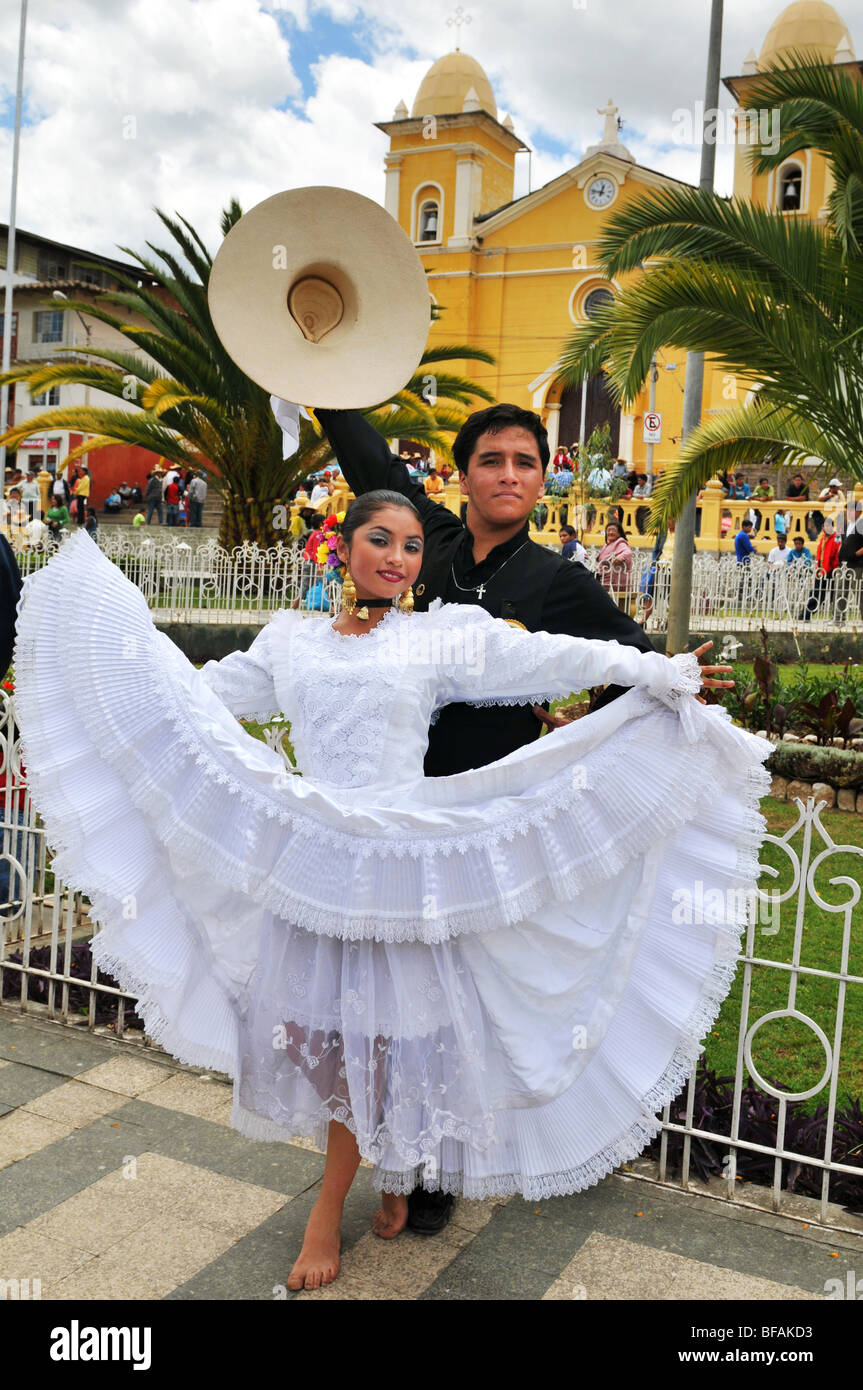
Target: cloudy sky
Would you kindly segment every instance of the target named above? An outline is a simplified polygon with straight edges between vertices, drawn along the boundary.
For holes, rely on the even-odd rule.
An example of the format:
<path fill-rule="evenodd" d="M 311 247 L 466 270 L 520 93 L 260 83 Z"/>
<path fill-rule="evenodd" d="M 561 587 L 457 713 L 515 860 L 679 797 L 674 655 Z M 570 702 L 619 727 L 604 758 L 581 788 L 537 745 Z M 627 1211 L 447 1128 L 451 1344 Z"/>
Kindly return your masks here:
<path fill-rule="evenodd" d="M 152 207 L 183 213 L 215 250 L 220 210 L 236 196 L 245 210 L 281 189 L 315 183 L 341 185 L 383 202 L 385 137 L 372 122 L 390 119 L 400 98 L 410 107 L 426 69 L 457 43 L 481 62 L 493 84 L 501 119 L 509 111 L 518 134 L 532 149 L 530 183 L 535 189 L 578 162 L 586 145 L 599 139 L 603 124 L 596 112 L 612 96 L 625 123 L 622 138 L 640 163 L 697 182 L 699 150 L 681 142 L 679 112 L 703 97 L 710 0 L 532 0 L 476 0 L 461 9 L 471 17 L 455 39 L 455 5 L 401 0 L 30 0 L 25 63 L 25 104 L 18 191 L 18 227 L 94 251 L 119 256 L 118 245 L 144 251 L 147 239 L 165 243 Z M 0 38 L 0 221 L 8 221 L 18 33 L 17 0 L 7 0 Z M 781 5 L 774 0 L 726 0 L 722 73 L 738 74 L 750 47 L 758 51 Z M 863 0 L 848 0 L 840 9 L 859 57 L 863 50 Z M 730 192 L 733 147 L 725 141 L 717 149 L 717 189 Z M 522 155 L 515 195 L 528 190 L 528 158 Z"/>

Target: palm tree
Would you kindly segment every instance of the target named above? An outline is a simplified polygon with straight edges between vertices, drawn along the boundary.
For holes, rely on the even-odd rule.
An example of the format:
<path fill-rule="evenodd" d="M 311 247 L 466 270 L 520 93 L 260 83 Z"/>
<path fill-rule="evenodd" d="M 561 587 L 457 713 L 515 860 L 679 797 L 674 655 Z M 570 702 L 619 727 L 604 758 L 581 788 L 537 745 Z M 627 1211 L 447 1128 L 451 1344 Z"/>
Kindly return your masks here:
<path fill-rule="evenodd" d="M 66 456 L 66 461 L 116 443 L 138 445 L 182 467 L 212 466 L 211 482 L 224 501 L 219 541 L 228 548 L 248 539 L 268 547 L 285 537 L 273 523 L 295 485 L 333 457 L 330 446 L 317 423 L 302 420 L 299 449 L 289 460 L 282 459 L 282 434 L 271 412 L 268 392 L 249 379 L 227 354 L 212 325 L 206 292 L 213 259 L 198 234 L 183 217 L 176 220 L 155 209 L 192 271 L 182 265 L 177 252 L 146 243 L 161 264 L 121 247 L 169 292 L 170 298 L 112 269 L 123 289 L 101 295 L 98 303 L 66 299 L 61 309 L 84 313 L 112 327 L 130 341 L 130 351 L 97 346 L 56 350 L 75 354 L 71 360 L 46 364 L 21 363 L 0 380 L 26 382 L 32 396 L 53 387 L 76 382 L 133 403 L 137 410 L 79 406 L 48 410 L 6 431 L 3 441 L 13 450 L 29 433 L 67 427 L 92 436 Z M 462 360 L 495 361 L 490 353 L 463 344 L 427 349 L 413 378 L 395 396 L 364 413 L 387 438 L 407 437 L 450 455 L 449 437 L 462 425 L 473 398 L 494 399 L 485 389 L 460 374 L 437 370 L 438 364 Z M 234 199 L 220 218 L 223 236 L 239 220 L 243 211 Z M 143 324 L 119 316 L 105 305 L 125 310 Z M 434 383 L 434 398 L 428 388 L 430 376 Z"/>
<path fill-rule="evenodd" d="M 608 278 L 650 265 L 565 345 L 562 375 L 573 383 L 605 366 L 616 401 L 631 403 L 645 382 L 653 352 L 664 346 L 711 353 L 734 381 L 738 396 L 754 389 L 753 402 L 728 409 L 698 426 L 658 482 L 652 501 L 652 524 L 663 527 L 716 471 L 762 462 L 793 464 L 816 456 L 832 470 L 863 479 L 863 378 L 860 337 L 863 320 L 863 86 L 840 69 L 792 53 L 781 60 L 740 98 L 744 108 L 777 108 L 782 135 L 776 152 L 758 152 L 752 165 L 760 173 L 781 163 L 792 152 L 811 147 L 824 155 L 834 179 L 825 226 L 693 188 L 665 188 L 625 207 L 608 223 L 600 239 L 599 255 Z"/>

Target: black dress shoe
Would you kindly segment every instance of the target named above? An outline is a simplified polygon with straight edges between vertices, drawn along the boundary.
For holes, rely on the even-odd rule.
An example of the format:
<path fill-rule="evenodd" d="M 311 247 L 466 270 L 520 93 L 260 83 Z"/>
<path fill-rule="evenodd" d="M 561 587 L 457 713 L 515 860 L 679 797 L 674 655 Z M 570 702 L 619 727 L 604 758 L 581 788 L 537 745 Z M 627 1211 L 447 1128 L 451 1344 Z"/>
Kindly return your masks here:
<path fill-rule="evenodd" d="M 408 1196 L 408 1209 L 407 1226 L 418 1233 L 431 1235 L 439 1232 L 446 1226 L 452 1214 L 455 1199 L 452 1194 L 438 1191 L 430 1192 L 418 1185 Z"/>

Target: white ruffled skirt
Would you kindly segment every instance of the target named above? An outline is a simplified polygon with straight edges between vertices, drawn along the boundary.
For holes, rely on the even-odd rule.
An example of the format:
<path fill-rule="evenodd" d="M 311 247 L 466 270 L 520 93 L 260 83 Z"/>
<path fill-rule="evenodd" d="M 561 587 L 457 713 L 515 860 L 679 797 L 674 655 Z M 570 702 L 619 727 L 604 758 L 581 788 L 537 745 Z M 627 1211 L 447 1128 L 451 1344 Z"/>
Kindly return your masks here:
<path fill-rule="evenodd" d="M 172 642 L 156 630 L 142 595 L 87 537 L 77 537 L 25 584 L 19 603 L 14 672 L 23 761 L 60 877 L 91 899 L 94 959 L 133 994 L 148 1033 L 181 1061 L 226 1072 L 234 1081 L 233 1125 L 250 1137 L 273 1140 L 309 1135 L 322 1147 L 332 1118 L 349 1125 L 380 1189 L 406 1192 L 418 1184 L 477 1197 L 518 1193 L 529 1199 L 579 1191 L 638 1154 L 661 1127 L 656 1113 L 684 1086 L 731 983 L 756 881 L 770 745 L 733 726 L 725 713 L 688 699 L 685 718 L 639 691 L 484 768 L 444 779 L 420 779 L 386 799 L 283 774 L 282 756 L 245 733 Z"/>

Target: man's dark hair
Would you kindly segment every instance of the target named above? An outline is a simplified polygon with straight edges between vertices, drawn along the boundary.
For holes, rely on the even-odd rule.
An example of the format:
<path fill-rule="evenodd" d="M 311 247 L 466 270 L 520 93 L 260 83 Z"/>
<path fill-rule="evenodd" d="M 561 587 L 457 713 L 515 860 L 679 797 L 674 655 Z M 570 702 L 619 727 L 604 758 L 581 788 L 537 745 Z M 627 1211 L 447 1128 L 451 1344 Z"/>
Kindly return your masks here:
<path fill-rule="evenodd" d="M 550 454 L 547 431 L 535 413 L 511 403 L 501 403 L 471 414 L 460 429 L 452 445 L 452 451 L 458 470 L 467 472 L 469 459 L 480 436 L 487 432 L 494 434 L 506 428 L 514 426 L 528 430 L 536 439 L 543 469 L 548 465 Z"/>
<path fill-rule="evenodd" d="M 576 534 L 574 527 L 566 524 L 562 524 L 559 529 L 560 533 L 566 533 L 574 537 Z"/>
<path fill-rule="evenodd" d="M 750 519 L 745 519 L 742 523 L 742 528 L 750 527 L 750 528 L 754 525 Z"/>

